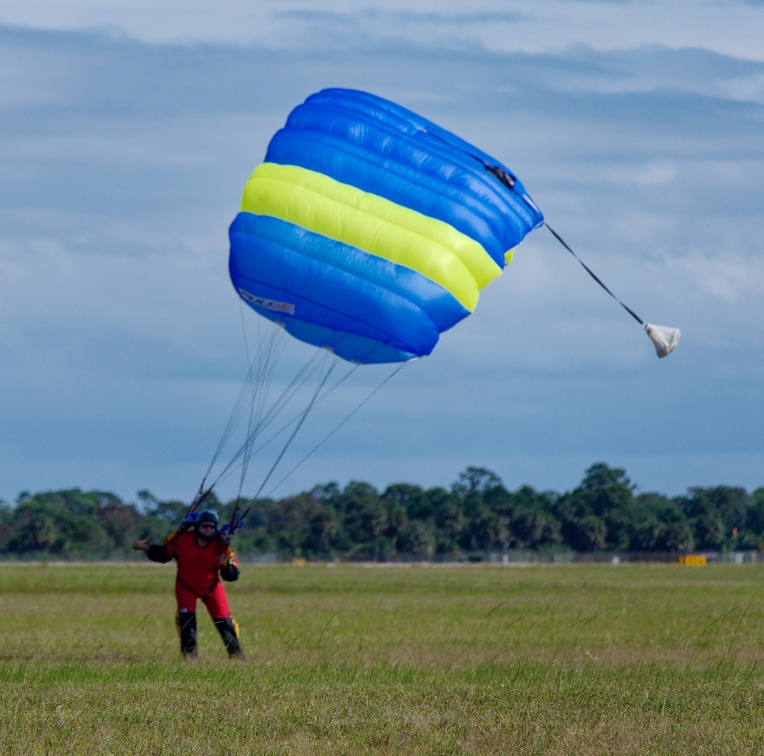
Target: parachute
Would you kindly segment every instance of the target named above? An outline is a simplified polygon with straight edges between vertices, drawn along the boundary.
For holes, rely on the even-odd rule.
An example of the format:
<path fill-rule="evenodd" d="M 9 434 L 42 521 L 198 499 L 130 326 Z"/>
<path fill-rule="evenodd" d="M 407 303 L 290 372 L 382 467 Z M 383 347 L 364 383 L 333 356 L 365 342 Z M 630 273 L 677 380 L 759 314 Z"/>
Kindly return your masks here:
<path fill-rule="evenodd" d="M 239 296 L 256 312 L 284 326 L 292 336 L 359 364 L 401 362 L 430 354 L 442 334 L 475 310 L 481 290 L 499 275 L 526 234 L 543 223 L 543 215 L 508 167 L 451 133 L 404 108 L 368 93 L 330 88 L 313 95 L 291 112 L 285 126 L 272 138 L 263 164 L 255 169 L 245 187 L 240 211 L 230 227 L 230 276 Z"/>
<path fill-rule="evenodd" d="M 272 137 L 263 163 L 256 168 L 245 185 L 240 211 L 230 226 L 229 276 L 242 302 L 281 328 L 271 329 L 250 363 L 248 377 L 195 500 L 197 506 L 237 462 L 241 468 L 240 495 L 250 457 L 288 428 L 292 429 L 256 495 L 260 493 L 311 410 L 348 378 L 331 385 L 328 378 L 341 359 L 351 363 L 351 372 L 360 365 L 393 363 L 395 369 L 324 438 L 324 442 L 403 366 L 432 352 L 443 333 L 474 312 L 482 289 L 501 274 L 526 235 L 543 224 L 604 290 L 641 324 L 662 358 L 677 346 L 680 330 L 645 323 L 611 291 L 548 224 L 518 178 L 507 166 L 459 137 L 408 110 L 372 94 L 348 89 L 326 89 L 310 96 L 291 112 L 284 127 Z M 274 402 L 267 397 L 284 332 L 319 349 L 310 350 L 308 361 Z M 244 443 L 216 480 L 206 488 L 206 481 L 227 438 L 246 414 L 249 420 Z M 315 377 L 316 385 L 300 412 L 263 444 L 261 436 L 286 405 Z"/>

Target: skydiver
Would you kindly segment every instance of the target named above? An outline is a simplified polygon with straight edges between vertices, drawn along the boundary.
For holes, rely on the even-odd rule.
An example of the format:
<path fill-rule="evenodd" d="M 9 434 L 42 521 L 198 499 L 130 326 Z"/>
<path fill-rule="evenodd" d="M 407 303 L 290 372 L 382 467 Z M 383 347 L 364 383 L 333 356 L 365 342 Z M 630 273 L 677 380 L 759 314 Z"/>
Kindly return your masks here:
<path fill-rule="evenodd" d="M 151 545 L 145 542 L 137 542 L 132 545 L 133 549 L 145 552 L 150 560 L 162 563 L 175 559 L 177 563 L 177 573 L 175 589 L 178 608 L 176 616 L 176 625 L 180 638 L 181 654 L 190 659 L 197 658 L 197 644 L 196 601 L 201 598 L 221 636 L 229 657 L 245 658 L 239 642 L 239 625 L 231 616 L 225 588 L 220 578 L 226 581 L 236 581 L 240 573 L 236 557 L 227 539 L 218 530 L 219 520 L 215 511 L 205 510 L 199 514 L 193 513 L 185 518 L 177 531 L 169 535 L 161 545 Z"/>

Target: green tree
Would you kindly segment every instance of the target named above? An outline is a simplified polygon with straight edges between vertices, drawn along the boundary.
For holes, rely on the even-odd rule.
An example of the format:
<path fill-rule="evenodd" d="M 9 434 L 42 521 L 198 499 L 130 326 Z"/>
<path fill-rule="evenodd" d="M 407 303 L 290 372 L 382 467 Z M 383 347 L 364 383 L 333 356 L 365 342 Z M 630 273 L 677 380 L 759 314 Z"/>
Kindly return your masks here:
<path fill-rule="evenodd" d="M 759 487 L 751 494 L 749 506 L 746 513 L 746 529 L 751 536 L 754 544 L 761 543 L 764 539 L 764 487 Z"/>
<path fill-rule="evenodd" d="M 408 522 L 401 530 L 398 537 L 398 544 L 399 554 L 423 558 L 431 558 L 435 552 L 436 538 L 431 526 L 422 520 L 414 520 Z"/>
<path fill-rule="evenodd" d="M 21 498 L 14 513 L 13 521 L 9 529 L 8 551 L 17 555 L 33 554 L 85 558 L 101 558 L 108 555 L 115 546 L 96 515 L 101 504 L 112 501 L 120 502 L 118 497 L 106 492 L 96 491 L 84 492 L 77 488 L 53 492 L 45 492 Z"/>
<path fill-rule="evenodd" d="M 162 501 L 155 498 L 150 492 L 144 490 L 138 492 L 138 496 L 143 504 L 144 512 L 146 517 L 153 520 L 163 521 L 165 525 L 171 527 L 179 525 L 189 507 L 190 502 L 184 502 L 177 500 L 170 500 Z"/>
<path fill-rule="evenodd" d="M 483 495 L 492 489 L 503 488 L 501 478 L 493 472 L 485 468 L 480 467 L 468 466 L 465 471 L 459 474 L 457 480 L 452 487 L 452 491 L 458 496 L 463 499 L 467 498 L 469 494 L 476 494 Z"/>
<path fill-rule="evenodd" d="M 321 517 L 324 511 L 323 505 L 308 493 L 303 493 L 273 502 L 268 510 L 268 529 L 274 538 L 278 551 L 286 556 L 299 555 L 306 555 L 306 549 L 313 550 L 322 548 L 322 544 L 317 541 L 316 537 L 317 533 L 314 524 L 321 521 Z"/>
<path fill-rule="evenodd" d="M 338 555 L 340 526 L 336 512 L 329 508 L 321 505 L 319 509 L 312 514 L 308 522 L 308 529 L 303 539 L 303 551 L 306 555 L 318 557 L 329 557 L 333 558 Z"/>
<path fill-rule="evenodd" d="M 429 520 L 435 541 L 435 549 L 437 554 L 457 556 L 460 551 L 459 543 L 465 520 L 460 501 L 457 496 L 443 488 L 435 488 L 427 490 L 426 495 L 432 515 Z"/>
<path fill-rule="evenodd" d="M 126 555 L 130 552 L 131 544 L 140 537 L 145 523 L 145 519 L 132 504 L 125 504 L 117 500 L 104 502 L 98 509 L 96 513 L 98 520 L 111 541 L 112 548 Z"/>
<path fill-rule="evenodd" d="M 680 499 L 683 508 L 691 527 L 697 547 L 701 549 L 720 549 L 729 544 L 732 534 L 725 523 L 722 512 L 719 507 L 720 503 L 724 504 L 726 512 L 734 511 L 736 507 L 730 505 L 726 492 L 721 491 L 723 487 L 711 488 L 698 488 L 689 488 L 689 495 Z M 744 518 L 745 514 L 736 516 Z"/>
<path fill-rule="evenodd" d="M 369 484 L 351 480 L 336 498 L 336 502 L 343 526 L 343 531 L 348 549 L 353 552 L 380 558 L 389 550 L 389 543 L 386 537 L 386 533 L 389 523 L 387 509 L 383 506 L 377 490 Z"/>
<path fill-rule="evenodd" d="M 419 486 L 409 484 L 399 483 L 389 486 L 384 492 L 381 498 L 389 506 L 394 504 L 403 509 L 405 513 L 406 521 L 413 520 L 428 521 L 433 515 L 433 508 L 427 493 Z"/>
<path fill-rule="evenodd" d="M 460 473 L 456 481 L 452 486 L 452 492 L 460 503 L 463 519 L 458 542 L 461 549 L 465 551 L 484 551 L 498 546 L 502 541 L 506 542 L 508 535 L 507 518 L 498 512 L 495 506 L 497 499 L 506 495 L 501 479 L 493 472 L 481 467 L 468 467 L 464 472 Z"/>
<path fill-rule="evenodd" d="M 531 486 L 521 486 L 518 490 L 510 494 L 503 494 L 499 491 L 495 495 L 495 506 L 507 514 L 508 520 L 509 541 L 508 546 L 512 548 L 535 549 L 552 547 L 562 542 L 559 523 L 552 513 L 557 496 L 551 492 L 538 493 Z"/>
<path fill-rule="evenodd" d="M 635 513 L 633 505 L 633 486 L 622 469 L 608 467 L 603 463 L 596 463 L 588 469 L 580 486 L 570 493 L 562 497 L 555 504 L 555 512 L 561 521 L 561 531 L 566 543 L 576 551 L 592 551 L 606 548 L 610 549 L 625 550 L 630 544 L 635 526 Z"/>
<path fill-rule="evenodd" d="M 690 525 L 681 507 L 677 502 L 655 493 L 639 495 L 635 501 L 636 521 L 630 546 L 632 551 L 655 552 L 686 553 L 694 549 L 694 539 Z"/>
<path fill-rule="evenodd" d="M 562 539 L 559 522 L 552 516 L 541 510 L 521 506 L 514 509 L 510 523 L 510 546 L 514 548 L 521 548 L 536 549 L 552 547 L 561 543 Z"/>
<path fill-rule="evenodd" d="M 6 551 L 10 534 L 10 529 L 13 518 L 13 509 L 4 501 L 0 498 L 0 554 Z"/>
<path fill-rule="evenodd" d="M 269 512 L 274 503 L 273 499 L 267 498 L 258 499 L 252 498 L 242 498 L 239 502 L 240 509 L 238 517 L 243 517 L 242 528 L 236 536 L 235 549 L 240 555 L 252 553 L 267 554 L 277 551 L 277 540 L 269 528 Z M 230 519 L 230 511 L 235 504 L 235 500 L 228 504 Z"/>

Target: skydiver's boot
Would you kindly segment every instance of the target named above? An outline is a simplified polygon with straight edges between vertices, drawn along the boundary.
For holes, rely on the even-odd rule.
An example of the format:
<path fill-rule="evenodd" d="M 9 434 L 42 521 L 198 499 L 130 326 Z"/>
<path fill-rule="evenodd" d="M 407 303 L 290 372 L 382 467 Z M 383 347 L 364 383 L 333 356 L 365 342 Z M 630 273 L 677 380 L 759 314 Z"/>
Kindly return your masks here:
<path fill-rule="evenodd" d="M 189 659 L 197 659 L 197 626 L 195 612 L 182 611 L 176 615 L 176 624 L 180 638 L 180 649 L 182 654 Z"/>
<path fill-rule="evenodd" d="M 242 650 L 238 639 L 239 633 L 239 625 L 233 618 L 228 617 L 221 619 L 215 620 L 214 623 L 222 638 L 230 658 L 235 658 L 244 659 L 245 656 Z"/>

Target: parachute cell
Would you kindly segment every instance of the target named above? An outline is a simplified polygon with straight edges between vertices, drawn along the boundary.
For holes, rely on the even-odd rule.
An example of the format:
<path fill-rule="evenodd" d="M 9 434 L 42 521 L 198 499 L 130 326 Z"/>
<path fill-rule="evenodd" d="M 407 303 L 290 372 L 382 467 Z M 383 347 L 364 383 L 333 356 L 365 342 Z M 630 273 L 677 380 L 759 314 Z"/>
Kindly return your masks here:
<path fill-rule="evenodd" d="M 272 138 L 263 164 L 254 170 L 245 188 L 240 211 L 230 228 L 230 272 L 233 284 L 242 299 L 260 314 L 283 325 L 296 338 L 331 350 L 346 360 L 361 363 L 401 362 L 431 353 L 441 334 L 475 310 L 480 290 L 500 274 L 515 247 L 529 231 L 543 223 L 543 216 L 513 174 L 498 161 L 447 131 L 401 107 L 373 95 L 351 90 L 329 89 L 313 95 L 291 113 L 285 126 Z M 503 171 L 511 179 L 503 183 L 486 166 Z"/>

